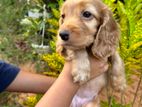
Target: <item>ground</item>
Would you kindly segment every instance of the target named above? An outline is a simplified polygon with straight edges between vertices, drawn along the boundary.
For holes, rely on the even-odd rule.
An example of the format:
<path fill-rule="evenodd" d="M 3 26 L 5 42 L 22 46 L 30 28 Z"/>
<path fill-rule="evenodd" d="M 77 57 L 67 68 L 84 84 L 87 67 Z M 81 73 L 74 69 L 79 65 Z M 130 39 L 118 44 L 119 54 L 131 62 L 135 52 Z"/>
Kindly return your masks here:
<path fill-rule="evenodd" d="M 142 82 L 139 87 L 138 89 L 138 85 L 139 83 L 140 77 L 136 76 L 138 75 L 133 75 L 132 77 L 131 75 L 131 80 L 134 82 L 129 85 L 127 85 L 127 89 L 126 89 L 124 94 L 122 98 L 121 95 L 121 93 L 115 92 L 114 95 L 117 100 L 118 101 L 123 103 L 124 104 L 129 104 L 134 105 L 131 107 L 142 107 L 142 100 L 141 102 L 142 98 L 142 90 L 141 92 L 142 88 Z M 106 95 L 107 97 L 106 92 L 105 90 L 101 96 L 101 99 L 106 100 L 107 100 Z M 122 99 L 123 97 L 123 101 Z"/>

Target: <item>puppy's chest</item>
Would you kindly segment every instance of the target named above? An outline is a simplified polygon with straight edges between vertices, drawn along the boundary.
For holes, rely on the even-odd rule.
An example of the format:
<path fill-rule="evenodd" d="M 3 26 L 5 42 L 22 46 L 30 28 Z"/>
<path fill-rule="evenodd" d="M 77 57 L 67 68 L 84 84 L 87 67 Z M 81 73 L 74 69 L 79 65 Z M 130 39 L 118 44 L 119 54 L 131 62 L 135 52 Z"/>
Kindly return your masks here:
<path fill-rule="evenodd" d="M 106 84 L 106 74 L 103 74 L 98 77 L 94 79 L 93 79 L 86 84 L 81 87 L 80 88 L 74 97 L 71 105 L 73 105 L 70 107 L 81 107 L 81 105 L 85 104 L 91 101 L 95 98 L 96 98 L 99 92 L 100 90 L 101 92 L 101 90 Z"/>
<path fill-rule="evenodd" d="M 94 79 L 93 79 L 81 87 L 80 88 L 76 94 L 76 95 L 81 97 L 85 97 L 90 96 L 88 97 L 93 96 L 94 96 L 95 92 L 97 95 L 99 91 L 105 86 L 106 82 L 106 74 L 105 73 L 101 75 Z"/>

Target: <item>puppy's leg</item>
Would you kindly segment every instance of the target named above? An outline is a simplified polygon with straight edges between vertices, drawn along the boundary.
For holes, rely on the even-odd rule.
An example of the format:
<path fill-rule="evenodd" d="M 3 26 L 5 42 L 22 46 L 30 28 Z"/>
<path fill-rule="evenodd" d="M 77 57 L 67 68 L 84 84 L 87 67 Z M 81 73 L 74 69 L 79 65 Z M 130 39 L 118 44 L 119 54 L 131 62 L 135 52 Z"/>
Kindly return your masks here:
<path fill-rule="evenodd" d="M 74 82 L 79 82 L 80 84 L 84 84 L 85 82 L 89 80 L 90 76 L 90 63 L 88 58 L 88 54 L 86 50 L 84 49 L 80 50 L 75 52 L 75 58 L 73 60 L 73 68 L 72 73 Z"/>
<path fill-rule="evenodd" d="M 112 87 L 116 90 L 120 91 L 124 91 L 126 87 L 126 80 L 125 75 L 124 64 L 119 55 L 116 51 L 115 53 L 111 58 L 111 62 L 112 64 L 111 69 L 110 73 L 111 71 L 111 81 Z"/>

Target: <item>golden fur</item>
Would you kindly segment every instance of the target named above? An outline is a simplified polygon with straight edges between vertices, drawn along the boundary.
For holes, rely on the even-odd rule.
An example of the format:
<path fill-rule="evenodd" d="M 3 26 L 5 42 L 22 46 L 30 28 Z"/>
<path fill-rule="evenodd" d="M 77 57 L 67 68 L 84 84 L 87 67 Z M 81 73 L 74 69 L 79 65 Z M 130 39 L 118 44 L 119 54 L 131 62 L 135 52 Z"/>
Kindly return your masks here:
<path fill-rule="evenodd" d="M 67 0 L 63 5 L 61 11 L 60 25 L 57 43 L 57 52 L 64 56 L 67 60 L 72 60 L 73 62 L 73 68 L 72 73 L 74 81 L 74 82 L 78 82 L 81 84 L 83 84 L 90 79 L 90 63 L 88 58 L 88 54 L 92 54 L 93 55 L 97 58 L 106 61 L 112 65 L 108 68 L 108 74 L 109 72 L 112 87 L 117 90 L 123 91 L 126 87 L 126 83 L 123 63 L 116 49 L 118 45 L 119 39 L 119 30 L 116 22 L 113 18 L 111 12 L 105 4 L 103 4 L 101 0 Z M 88 83 L 86 83 L 92 86 L 97 87 L 97 93 L 101 92 L 100 91 L 106 84 L 107 83 L 106 74 L 102 74 L 102 75 Z M 69 39 L 67 40 L 63 40 L 60 36 L 60 32 L 62 31 L 67 31 L 69 34 Z M 92 104 L 78 106 L 81 107 L 81 106 L 88 107 L 98 107 L 98 105 L 96 106 L 91 103 Z M 83 93 L 82 89 L 76 93 L 80 96 L 82 95 L 79 93 Z M 82 86 L 81 88 L 88 89 L 86 84 L 86 86 Z M 101 83 L 96 85 L 95 85 L 97 81 Z M 72 107 L 76 107 L 73 104 Z M 94 88 L 91 89 L 95 90 Z"/>

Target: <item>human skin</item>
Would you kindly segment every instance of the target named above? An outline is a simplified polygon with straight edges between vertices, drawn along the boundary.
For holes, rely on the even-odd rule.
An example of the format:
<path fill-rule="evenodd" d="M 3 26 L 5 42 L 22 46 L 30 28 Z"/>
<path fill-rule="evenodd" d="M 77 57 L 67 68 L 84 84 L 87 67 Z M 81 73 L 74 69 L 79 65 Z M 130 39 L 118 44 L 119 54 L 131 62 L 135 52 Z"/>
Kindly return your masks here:
<path fill-rule="evenodd" d="M 28 72 L 28 68 L 27 70 L 22 70 L 21 68 L 21 70 L 18 74 L 13 82 L 7 87 L 6 91 L 14 92 L 18 92 L 31 93 L 39 93 L 43 94 L 49 89 L 56 79 L 57 78 L 49 77 L 47 76 L 34 73 Z"/>

